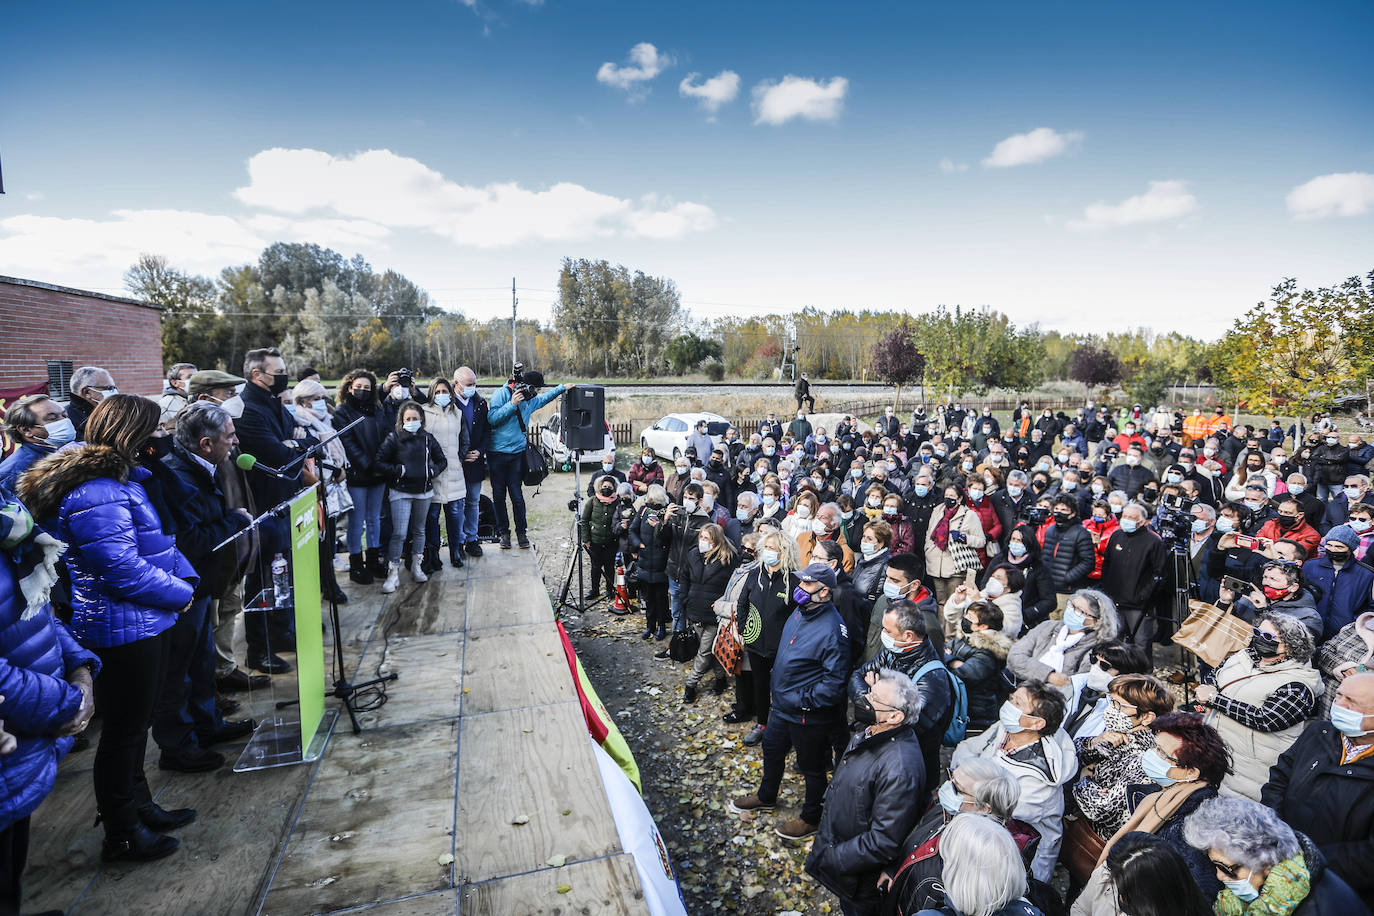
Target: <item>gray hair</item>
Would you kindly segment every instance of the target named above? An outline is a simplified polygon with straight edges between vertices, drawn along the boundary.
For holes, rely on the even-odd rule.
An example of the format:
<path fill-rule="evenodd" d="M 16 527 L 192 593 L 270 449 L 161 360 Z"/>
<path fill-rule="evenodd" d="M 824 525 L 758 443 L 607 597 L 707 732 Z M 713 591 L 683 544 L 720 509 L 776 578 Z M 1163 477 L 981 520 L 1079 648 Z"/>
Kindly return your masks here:
<path fill-rule="evenodd" d="M 214 439 L 220 437 L 231 418 L 228 411 L 207 401 L 197 401 L 187 406 L 178 414 L 175 435 L 176 442 L 189 452 L 196 452 L 202 439 L 209 438 Z"/>
<path fill-rule="evenodd" d="M 95 376 L 99 374 L 110 376 L 107 370 L 100 367 L 90 366 L 83 366 L 74 371 L 69 382 L 69 388 L 72 394 L 78 395 L 83 388 L 90 386 Z"/>
<path fill-rule="evenodd" d="M 1024 486 L 1029 482 L 1028 475 L 1023 471 L 1018 469 L 1010 471 L 1007 475 L 1006 480 L 1007 484 L 1018 483 Z"/>
<path fill-rule="evenodd" d="M 645 499 L 648 504 L 660 507 L 666 506 L 670 500 L 664 486 L 660 484 L 651 484 L 646 491 Z"/>
<path fill-rule="evenodd" d="M 243 377 L 251 382 L 253 370 L 265 370 L 268 358 L 281 356 L 280 350 L 274 348 L 266 348 L 254 349 L 247 351 L 243 366 Z"/>
<path fill-rule="evenodd" d="M 1217 514 L 1216 508 L 1208 504 L 1199 502 L 1194 505 L 1194 510 L 1201 510 L 1205 518 L 1209 521 L 1215 521 Z"/>
<path fill-rule="evenodd" d="M 1126 510 L 1135 510 L 1139 515 L 1141 521 L 1148 522 L 1150 518 L 1150 512 L 1148 508 L 1139 502 L 1135 501 L 1130 501 L 1123 507 L 1122 514 L 1124 517 Z"/>
<path fill-rule="evenodd" d="M 1097 634 L 1097 641 L 1099 645 L 1116 638 L 1120 630 L 1120 621 L 1114 601 L 1102 591 L 1094 589 L 1081 589 L 1073 593 L 1072 598 L 1081 598 L 1095 611 L 1098 619 Z"/>
<path fill-rule="evenodd" d="M 1371 480 L 1369 476 L 1362 474 L 1351 474 L 1346 476 L 1345 480 L 1355 480 L 1358 484 L 1367 488 L 1371 485 Z"/>
<path fill-rule="evenodd" d="M 1271 867 L 1300 852 L 1299 842 L 1292 828 L 1280 819 L 1274 809 L 1247 799 L 1225 796 L 1218 796 L 1204 802 L 1184 822 L 1183 836 L 1188 844 L 1204 852 L 1216 850 L 1235 863 L 1252 870 L 1260 870 Z"/>
<path fill-rule="evenodd" d="M 46 394 L 30 394 L 22 397 L 9 406 L 4 415 L 4 431 L 15 447 L 22 443 L 21 430 L 36 427 L 40 422 L 39 416 L 33 406 L 52 399 Z"/>
<path fill-rule="evenodd" d="M 1021 789 L 1018 780 L 992 759 L 981 757 L 970 757 L 955 768 L 962 776 L 970 795 L 976 804 L 986 809 L 989 815 L 1004 823 L 1009 820 L 1020 799 Z"/>
<path fill-rule="evenodd" d="M 1309 663 L 1315 653 L 1315 646 L 1310 631 L 1296 616 L 1271 610 L 1261 614 L 1256 622 L 1256 626 L 1267 620 L 1272 623 L 1286 648 L 1286 656 L 1297 663 Z"/>
<path fill-rule="evenodd" d="M 895 618 L 897 628 L 899 632 L 911 631 L 923 639 L 927 637 L 928 631 L 924 612 L 919 605 L 906 598 L 900 598 L 890 603 L 885 613 L 892 613 Z"/>
<path fill-rule="evenodd" d="M 1288 586 L 1301 586 L 1301 578 L 1300 569 L 1294 565 L 1284 561 L 1269 561 L 1264 566 L 1262 570 L 1266 572 L 1272 569 L 1280 573 L 1284 578 Z"/>
<path fill-rule="evenodd" d="M 914 724 L 919 717 L 924 705 L 924 699 L 906 674 L 891 668 L 881 668 L 878 673 L 878 682 L 885 682 L 891 685 L 892 692 L 891 705 L 904 714 L 904 722 Z"/>
<path fill-rule="evenodd" d="M 1107 500 L 1111 500 L 1114 496 L 1122 503 L 1123 507 L 1131 502 L 1130 498 L 1124 490 L 1117 489 L 1109 491 L 1106 495 Z"/>
<path fill-rule="evenodd" d="M 823 512 L 828 512 L 832 514 L 836 520 L 839 520 L 842 514 L 842 510 L 836 502 L 824 502 L 817 510 L 817 518 Z"/>
<path fill-rule="evenodd" d="M 298 382 L 293 388 L 291 393 L 291 397 L 293 401 L 297 400 L 304 397 L 308 397 L 313 399 L 326 397 L 327 393 L 323 385 L 319 382 L 312 379 L 306 379 Z"/>
<path fill-rule="evenodd" d="M 736 498 L 736 506 L 740 508 L 740 501 L 745 500 L 748 504 L 745 508 L 752 509 L 758 506 L 758 496 L 752 491 L 741 491 Z"/>
<path fill-rule="evenodd" d="M 166 379 L 169 383 L 179 381 L 179 377 L 181 372 L 188 369 L 194 372 L 198 371 L 196 365 L 184 362 L 175 364 L 167 371 Z"/>
<path fill-rule="evenodd" d="M 1027 890 L 1025 867 L 1015 841 L 1004 826 L 980 814 L 965 812 L 954 816 L 942 833 L 940 851 L 943 862 L 941 877 L 947 899 L 954 909 L 965 916 L 991 916 L 1007 904 L 1023 896 Z"/>

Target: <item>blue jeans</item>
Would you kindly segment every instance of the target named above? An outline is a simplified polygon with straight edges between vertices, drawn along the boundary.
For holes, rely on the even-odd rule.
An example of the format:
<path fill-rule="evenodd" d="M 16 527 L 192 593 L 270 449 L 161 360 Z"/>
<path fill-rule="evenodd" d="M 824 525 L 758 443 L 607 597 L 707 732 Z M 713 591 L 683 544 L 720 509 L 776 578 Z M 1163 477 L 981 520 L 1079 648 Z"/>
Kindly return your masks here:
<path fill-rule="evenodd" d="M 669 578 L 668 583 L 669 603 L 674 632 L 685 629 L 682 612 L 679 582 L 673 578 Z"/>
<path fill-rule="evenodd" d="M 432 495 L 418 496 L 404 493 L 392 492 L 389 502 L 391 513 L 392 529 L 387 552 L 387 559 L 393 562 L 401 560 L 407 537 L 411 542 L 412 555 L 418 556 L 423 553 L 425 544 L 425 526 Z"/>
<path fill-rule="evenodd" d="M 360 554 L 363 549 L 363 531 L 366 526 L 367 546 L 375 550 L 381 547 L 382 530 L 380 518 L 386 489 L 385 484 L 377 484 L 369 486 L 356 486 L 348 483 L 348 490 L 354 501 L 354 507 L 349 515 L 348 528 L 346 537 L 349 554 Z"/>
<path fill-rule="evenodd" d="M 1343 483 L 1339 484 L 1334 484 L 1318 483 L 1317 488 L 1317 497 L 1324 503 L 1329 503 L 1343 491 Z"/>
<path fill-rule="evenodd" d="M 154 711 L 152 729 L 154 740 L 162 749 L 173 750 L 198 746 L 197 738 L 208 739 L 223 722 L 215 707 L 216 682 L 213 631 L 210 620 L 210 599 L 208 595 L 195 599 L 187 610 L 179 616 L 165 637 L 170 641 L 168 661 Z"/>
<path fill-rule="evenodd" d="M 493 452 L 486 454 L 492 489 L 491 497 L 493 501 L 499 536 L 508 537 L 511 533 L 511 520 L 508 515 L 505 496 L 509 495 L 514 517 L 514 532 L 522 538 L 526 533 L 526 507 L 520 481 L 523 470 L 523 453 Z"/>
<path fill-rule="evenodd" d="M 463 530 L 465 499 L 461 498 L 444 504 L 432 502 L 427 513 L 426 526 L 426 543 L 437 550 L 440 544 L 439 518 L 441 514 L 444 516 L 450 557 L 456 556 L 460 551 L 464 543 Z"/>
<path fill-rule="evenodd" d="M 476 542 L 478 538 L 478 532 L 480 512 L 480 496 L 482 481 L 466 481 L 467 494 L 463 502 L 463 535 L 462 540 L 465 544 Z"/>

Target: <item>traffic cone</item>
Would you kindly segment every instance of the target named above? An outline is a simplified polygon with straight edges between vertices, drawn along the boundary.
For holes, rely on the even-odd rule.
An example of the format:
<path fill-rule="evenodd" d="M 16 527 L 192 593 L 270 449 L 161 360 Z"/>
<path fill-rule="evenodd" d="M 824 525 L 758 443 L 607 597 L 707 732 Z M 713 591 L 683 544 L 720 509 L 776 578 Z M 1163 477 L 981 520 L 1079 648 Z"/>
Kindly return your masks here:
<path fill-rule="evenodd" d="M 623 557 L 618 552 L 616 561 L 614 587 L 614 598 L 610 609 L 612 613 L 621 614 L 628 614 L 630 610 Z"/>

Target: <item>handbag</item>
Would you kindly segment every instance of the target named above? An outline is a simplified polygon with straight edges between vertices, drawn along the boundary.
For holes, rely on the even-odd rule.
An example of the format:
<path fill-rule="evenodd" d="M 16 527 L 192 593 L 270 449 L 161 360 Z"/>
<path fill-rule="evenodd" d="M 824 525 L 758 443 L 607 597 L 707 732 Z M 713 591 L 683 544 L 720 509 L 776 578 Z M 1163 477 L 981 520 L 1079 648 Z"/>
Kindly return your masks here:
<path fill-rule="evenodd" d="M 1252 625 L 1227 611 L 1204 601 L 1194 599 L 1189 601 L 1190 613 L 1172 636 L 1172 641 L 1213 667 L 1218 667 L 1233 654 L 1249 645 L 1252 634 Z"/>
<path fill-rule="evenodd" d="M 694 628 L 689 627 L 684 630 L 675 630 L 670 639 L 668 650 L 669 658 L 678 662 L 687 662 L 693 659 L 698 654 L 700 647 L 700 637 Z"/>
<path fill-rule="evenodd" d="M 733 608 L 729 620 L 720 622 L 712 650 L 713 654 L 727 675 L 736 676 L 741 672 L 743 665 L 744 648 L 737 631 Z"/>
<path fill-rule="evenodd" d="M 1071 801 L 1071 810 L 1067 811 L 1063 819 L 1063 837 L 1060 858 L 1074 881 L 1080 886 L 1086 884 L 1106 844 L 1106 840 L 1095 831 L 1087 817 L 1083 815 L 1077 804 Z"/>
<path fill-rule="evenodd" d="M 980 571 L 982 566 L 976 550 L 965 543 L 952 540 L 948 542 L 948 551 L 954 561 L 958 572 Z"/>
<path fill-rule="evenodd" d="M 549 476 L 549 468 L 546 460 L 541 450 L 528 442 L 528 431 L 519 410 L 519 405 L 515 405 L 515 410 L 518 421 L 526 442 L 522 465 L 522 482 L 524 486 L 538 487 Z"/>
<path fill-rule="evenodd" d="M 333 518 L 345 512 L 351 511 L 354 507 L 354 501 L 346 485 L 341 482 L 333 482 L 326 485 L 326 495 L 325 504 L 327 517 Z"/>

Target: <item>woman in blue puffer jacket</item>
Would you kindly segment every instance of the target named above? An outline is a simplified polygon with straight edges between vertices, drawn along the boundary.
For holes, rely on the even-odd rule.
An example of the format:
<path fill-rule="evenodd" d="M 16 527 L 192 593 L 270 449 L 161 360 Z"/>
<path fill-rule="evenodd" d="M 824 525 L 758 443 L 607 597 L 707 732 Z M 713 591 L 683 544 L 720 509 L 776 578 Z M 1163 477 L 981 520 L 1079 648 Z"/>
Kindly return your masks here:
<path fill-rule="evenodd" d="M 8 853 L 9 861 L 0 861 L 0 912 L 20 912 L 22 864 L 27 854 L 30 816 L 53 788 L 58 761 L 72 747 L 73 735 L 84 729 L 93 710 L 91 678 L 100 664 L 92 653 L 80 647 L 64 625 L 52 617 L 45 593 L 50 580 L 41 583 L 43 546 L 35 542 L 32 519 L 16 501 L 0 507 L 0 719 L 15 742 L 13 749 L 0 755 L 0 849 Z M 1 504 L 9 495 L 0 493 Z"/>
<path fill-rule="evenodd" d="M 192 810 L 165 812 L 153 803 L 143 768 L 147 734 L 170 642 L 164 637 L 179 613 L 189 607 L 198 578 L 188 560 L 177 550 L 168 506 L 156 507 L 154 497 L 160 493 L 143 464 L 157 461 L 170 437 L 158 437 L 160 411 L 154 402 L 132 395 L 113 395 L 100 402 L 87 420 L 85 445 L 44 459 L 21 478 L 20 498 L 69 547 L 65 558 L 71 577 L 73 613 L 71 628 L 78 642 L 98 655 L 103 669 L 95 682 L 95 700 L 104 720 L 94 762 L 94 786 L 98 810 L 106 828 L 103 859 L 145 861 L 171 854 L 179 844 L 174 838 L 154 832 L 183 825 L 195 817 Z"/>

